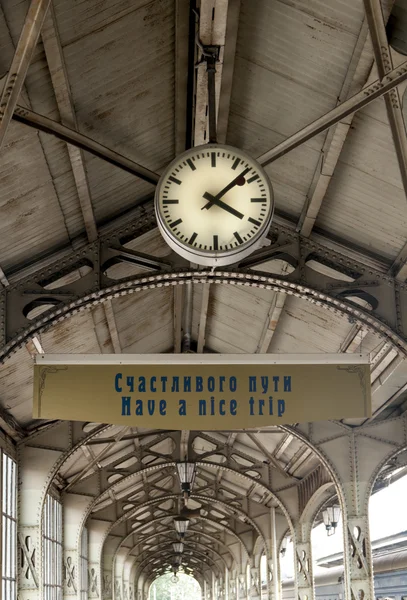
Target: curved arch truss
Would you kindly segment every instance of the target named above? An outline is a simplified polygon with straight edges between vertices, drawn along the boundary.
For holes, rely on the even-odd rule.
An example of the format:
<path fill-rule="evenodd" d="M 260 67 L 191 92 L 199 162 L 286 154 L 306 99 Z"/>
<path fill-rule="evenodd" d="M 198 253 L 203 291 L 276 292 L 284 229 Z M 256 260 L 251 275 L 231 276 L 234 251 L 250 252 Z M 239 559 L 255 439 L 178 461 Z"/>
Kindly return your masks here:
<path fill-rule="evenodd" d="M 47 329 L 56 323 L 106 300 L 143 290 L 193 283 L 212 283 L 238 285 L 267 289 L 298 297 L 344 315 L 383 337 L 401 353 L 407 357 L 407 285 L 380 271 L 302 236 L 286 228 L 275 225 L 270 228 L 271 245 L 258 251 L 231 269 L 220 271 L 190 270 L 189 265 L 179 257 L 159 258 L 126 248 L 127 243 L 156 226 L 153 212 L 140 209 L 135 217 L 136 223 L 119 229 L 78 251 L 68 251 L 56 262 L 37 270 L 1 291 L 0 300 L 0 360 L 3 360 L 20 347 L 31 337 Z M 112 267 L 119 264 L 149 272 L 148 276 L 140 275 L 113 280 Z M 290 267 L 286 276 L 270 274 L 275 263 L 277 274 L 282 261 Z M 267 272 L 261 272 L 262 265 L 267 265 Z"/>

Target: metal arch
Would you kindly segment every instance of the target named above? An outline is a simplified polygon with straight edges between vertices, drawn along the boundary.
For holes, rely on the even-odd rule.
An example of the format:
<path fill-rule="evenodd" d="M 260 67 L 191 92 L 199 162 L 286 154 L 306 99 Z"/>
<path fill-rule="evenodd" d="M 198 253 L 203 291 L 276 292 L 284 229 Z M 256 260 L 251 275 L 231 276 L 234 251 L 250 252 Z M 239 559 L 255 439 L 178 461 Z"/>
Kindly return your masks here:
<path fill-rule="evenodd" d="M 168 494 L 142 503 L 135 508 L 127 512 L 114 522 L 110 526 L 106 533 L 105 538 L 112 533 L 112 531 L 122 523 L 132 518 L 139 509 L 157 504 L 157 503 L 172 499 L 177 500 L 180 498 L 179 494 Z M 233 509 L 225 502 L 216 498 L 201 495 L 191 494 L 191 499 L 195 499 L 199 501 L 207 502 L 209 501 L 213 503 L 229 509 L 245 518 L 247 523 L 257 532 L 259 536 L 264 537 L 254 520 L 242 510 L 233 505 Z M 141 528 L 134 528 L 133 533 L 136 533 Z M 167 517 L 172 515 L 168 514 Z"/>
<path fill-rule="evenodd" d="M 292 295 L 343 315 L 384 338 L 407 357 L 407 285 L 363 263 L 304 237 L 282 226 L 272 225 L 270 232 L 273 242 L 271 246 L 261 249 L 233 269 L 221 271 L 193 270 L 180 257 L 172 256 L 164 260 L 128 249 L 123 245 L 142 234 L 145 228 L 151 230 L 155 222 L 153 213 L 139 210 L 137 223 L 121 227 L 77 251 L 71 251 L 58 261 L 19 280 L 1 291 L 0 298 L 0 360 L 7 358 L 30 338 L 71 316 L 105 301 L 139 291 L 195 283 L 210 283 L 239 285 L 266 289 Z M 113 280 L 108 267 L 114 261 L 149 270 L 149 275 Z M 294 270 L 286 276 L 273 275 L 252 269 L 281 260 L 288 262 Z M 79 273 L 80 267 L 85 265 L 90 269 L 87 274 L 73 282 L 56 289 L 48 289 L 49 285 L 71 273 Z M 31 309 L 41 307 L 51 308 L 32 320 L 28 319 Z"/>
<path fill-rule="evenodd" d="M 221 546 L 229 553 L 232 558 L 232 562 L 236 562 L 230 549 L 223 541 L 219 540 L 213 536 L 208 533 L 191 528 L 188 528 L 187 535 L 186 533 L 185 540 L 187 539 L 189 533 L 195 533 L 200 536 L 207 538 L 212 541 L 212 542 Z M 146 538 L 137 543 L 129 552 L 128 557 L 132 551 L 141 543 L 145 543 L 157 537 L 162 536 L 166 536 L 170 535 L 166 532 L 157 532 Z M 167 532 L 174 533 L 173 530 Z M 188 541 L 184 541 L 185 545 Z M 119 548 L 122 546 L 120 544 Z"/>
<path fill-rule="evenodd" d="M 171 554 L 176 554 L 171 548 L 171 543 L 164 546 L 160 549 L 149 553 L 148 550 L 139 554 L 136 558 L 145 556 L 139 564 L 138 562 L 139 569 L 147 560 L 152 559 L 155 554 L 159 553 L 163 553 L 170 549 Z M 208 546 L 197 543 L 193 544 L 199 546 L 208 551 L 213 552 L 226 568 L 228 568 L 226 561 L 221 555 L 214 551 Z M 198 550 L 196 553 L 201 555 L 205 555 Z M 211 557 L 214 563 L 216 563 L 215 559 Z"/>
<path fill-rule="evenodd" d="M 309 522 L 313 523 L 318 513 L 321 508 L 327 501 L 327 500 L 333 496 L 336 496 L 336 492 L 332 494 L 331 492 L 328 498 L 328 489 L 335 485 L 334 482 L 328 482 L 319 487 L 309 499 L 300 517 L 300 523 Z"/>
<path fill-rule="evenodd" d="M 236 539 L 243 549 L 248 559 L 251 556 L 244 542 L 239 535 L 227 526 L 207 518 L 207 517 L 199 516 L 201 517 L 194 517 L 198 520 L 207 522 L 214 526 L 225 530 L 229 534 Z M 172 516 L 167 514 L 156 518 L 143 524 L 140 528 L 136 529 L 138 533 L 147 526 L 152 525 Z M 124 544 L 128 539 L 132 537 L 135 532 L 135 530 L 125 536 L 120 543 L 120 545 Z M 109 534 L 107 534 L 101 544 L 102 548 Z"/>
<path fill-rule="evenodd" d="M 293 526 L 291 517 L 282 500 L 267 486 L 262 481 L 248 475 L 235 470 L 230 467 L 208 461 L 202 461 L 196 460 L 197 467 L 207 467 L 211 469 L 220 470 L 234 474 L 243 479 L 255 484 L 265 492 L 271 495 L 273 499 L 277 502 L 279 507 L 283 512 L 291 530 Z M 140 475 L 171 467 L 175 468 L 176 464 L 173 460 L 166 463 L 160 463 L 135 472 L 115 482 L 109 487 L 99 496 L 94 499 L 83 518 L 83 523 L 85 523 L 95 505 L 105 498 L 109 497 L 111 492 L 114 491 L 115 487 L 121 485 L 125 482 Z M 137 505 L 129 513 L 133 512 L 148 504 L 142 503 Z M 163 495 L 153 501 L 161 501 L 168 496 Z M 124 521 L 128 518 L 128 512 L 120 518 Z M 123 522 L 119 519 L 116 523 Z M 208 498 L 214 500 L 213 496 Z M 152 501 L 147 501 L 151 503 Z"/>

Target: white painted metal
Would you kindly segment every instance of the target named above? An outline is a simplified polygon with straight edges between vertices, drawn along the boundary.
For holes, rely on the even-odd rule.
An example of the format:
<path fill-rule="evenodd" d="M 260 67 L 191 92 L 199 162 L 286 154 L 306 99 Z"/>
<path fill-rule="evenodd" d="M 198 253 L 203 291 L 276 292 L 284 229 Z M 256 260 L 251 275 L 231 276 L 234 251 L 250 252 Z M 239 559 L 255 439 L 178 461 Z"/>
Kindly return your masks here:
<path fill-rule="evenodd" d="M 202 355 L 184 354 L 178 356 L 158 354 L 140 355 L 77 355 L 73 354 L 63 355 L 46 355 L 35 356 L 35 363 L 41 365 L 73 364 L 92 365 L 104 364 L 123 365 L 140 364 L 138 365 L 159 364 L 227 364 L 235 365 L 244 364 L 288 364 L 369 364 L 370 360 L 368 356 L 354 354 L 350 355 L 338 354 L 319 354 L 275 355 L 269 354 L 264 356 L 256 355 L 231 355 L 209 354 Z"/>

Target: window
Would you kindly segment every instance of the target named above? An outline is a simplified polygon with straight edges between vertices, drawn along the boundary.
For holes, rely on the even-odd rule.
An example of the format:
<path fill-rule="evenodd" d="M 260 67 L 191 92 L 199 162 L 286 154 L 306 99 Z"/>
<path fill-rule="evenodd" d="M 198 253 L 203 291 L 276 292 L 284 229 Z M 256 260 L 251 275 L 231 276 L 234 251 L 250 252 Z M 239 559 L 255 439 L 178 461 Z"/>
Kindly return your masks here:
<path fill-rule="evenodd" d="M 48 495 L 45 502 L 43 524 L 44 560 L 44 600 L 62 600 L 63 589 L 62 576 L 62 506 L 56 499 Z"/>
<path fill-rule="evenodd" d="M 88 600 L 88 533 L 86 527 L 83 530 L 81 540 L 80 566 L 80 600 Z"/>
<path fill-rule="evenodd" d="M 16 559 L 17 537 L 17 513 L 16 490 L 17 486 L 16 467 L 15 461 L 2 451 L 1 455 L 2 477 L 2 554 L 1 558 L 2 584 L 2 598 L 6 599 L 15 600 L 17 596 L 16 591 Z"/>

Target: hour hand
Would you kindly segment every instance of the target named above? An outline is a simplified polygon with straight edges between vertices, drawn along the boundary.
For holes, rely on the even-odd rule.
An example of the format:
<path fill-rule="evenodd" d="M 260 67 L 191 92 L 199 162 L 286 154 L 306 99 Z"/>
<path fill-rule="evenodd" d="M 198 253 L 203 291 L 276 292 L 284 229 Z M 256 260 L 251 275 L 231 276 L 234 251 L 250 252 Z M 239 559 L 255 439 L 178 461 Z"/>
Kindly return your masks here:
<path fill-rule="evenodd" d="M 208 200 L 211 205 L 214 204 L 218 206 L 236 217 L 240 219 L 244 219 L 244 215 L 238 211 L 228 205 L 218 198 L 206 192 L 203 196 L 206 200 Z M 200 210 L 204 210 L 205 206 Z"/>

